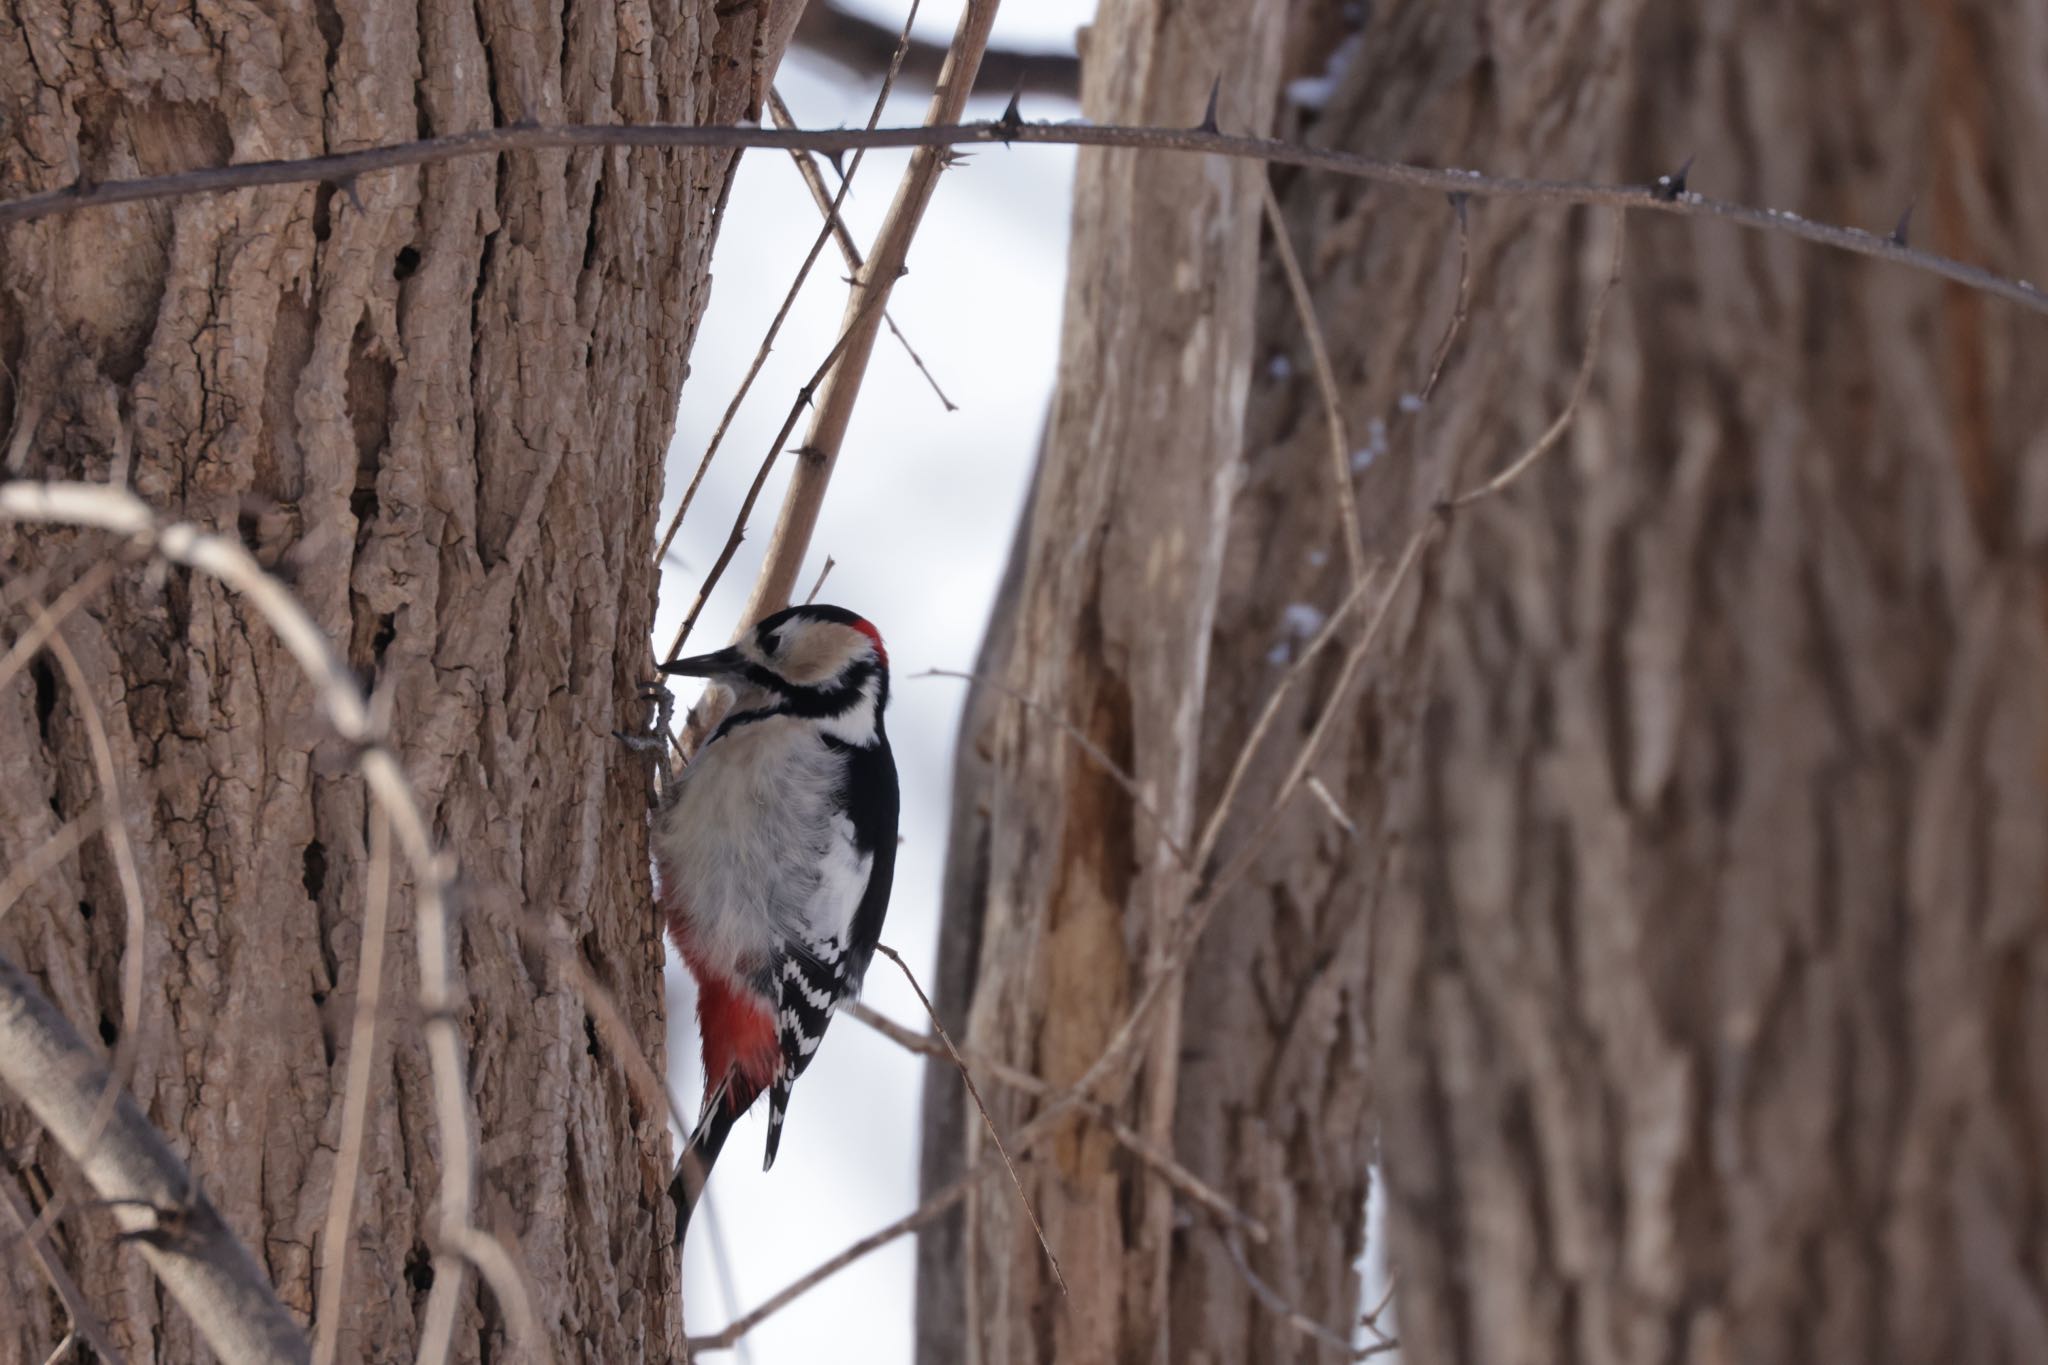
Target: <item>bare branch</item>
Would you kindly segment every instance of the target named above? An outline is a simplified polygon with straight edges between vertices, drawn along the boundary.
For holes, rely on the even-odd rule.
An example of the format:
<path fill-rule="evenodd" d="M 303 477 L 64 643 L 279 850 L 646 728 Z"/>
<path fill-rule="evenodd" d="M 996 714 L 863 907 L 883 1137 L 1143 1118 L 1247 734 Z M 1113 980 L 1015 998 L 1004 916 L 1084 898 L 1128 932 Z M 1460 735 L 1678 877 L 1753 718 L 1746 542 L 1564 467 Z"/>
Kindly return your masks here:
<path fill-rule="evenodd" d="M 828 226 L 850 272 L 856 277 L 866 261 L 838 211 L 834 194 L 827 189 L 822 170 L 814 153 L 794 149 L 791 157 L 819 209 L 826 217 Z M 885 308 L 883 321 L 915 367 L 925 379 L 947 412 L 958 411 L 958 406 L 947 395 L 921 357 Z M 778 93 L 770 89 L 770 114 L 778 128 L 794 128 L 795 121 Z"/>
<path fill-rule="evenodd" d="M 49 611 L 35 604 L 38 632 L 63 672 L 86 730 L 106 813 L 100 824 L 116 869 L 124 906 L 125 936 L 122 969 L 122 1025 L 105 1086 L 96 1105 L 85 1143 L 89 1151 L 113 1116 L 117 1099 L 129 1082 L 142 1043 L 147 917 L 121 795 L 119 768 L 115 762 L 102 713 L 85 674 Z M 39 1238 L 57 1216 L 62 1201 L 52 1198 L 29 1231 L 30 1238 Z"/>
<path fill-rule="evenodd" d="M 865 151 L 857 152 L 825 214 L 826 222 L 809 249 L 766 332 L 740 385 L 732 396 L 654 556 L 658 563 L 665 558 L 715 455 L 740 406 L 764 364 L 774 342 L 825 243 L 840 226 L 839 212 Z M 879 121 L 906 48 L 921 0 L 911 0 L 897 48 L 888 66 L 865 127 L 872 130 Z"/>
<path fill-rule="evenodd" d="M 877 950 L 889 958 L 899 969 L 924 1007 L 938 1037 L 963 1081 L 1009 1174 L 1021 1205 L 1039 1242 L 1063 1297 L 1069 1292 L 1058 1262 L 1023 1185 L 1013 1160 L 1006 1148 L 965 1061 L 953 1043 L 929 998 L 905 961 L 891 946 L 877 943 Z"/>
<path fill-rule="evenodd" d="M 1510 485 L 1539 460 L 1563 435 L 1589 387 L 1594 370 L 1606 307 L 1621 274 L 1626 236 L 1626 218 L 1617 212 L 1613 224 L 1614 240 L 1609 271 L 1593 303 L 1584 348 L 1567 402 L 1540 437 L 1506 467 L 1479 486 L 1452 499 L 1451 506 L 1460 508 L 1498 493 Z"/>
<path fill-rule="evenodd" d="M 923 1201 L 916 1209 L 853 1244 L 804 1275 L 714 1335 L 689 1339 L 688 1346 L 692 1352 L 729 1350 L 752 1329 L 825 1280 L 883 1246 L 938 1219 L 963 1200 L 983 1175 L 993 1171 L 992 1165 L 977 1168 Z"/>
<path fill-rule="evenodd" d="M 1366 576 L 1363 542 L 1350 457 L 1351 446 L 1342 410 L 1342 402 L 1324 335 L 1280 205 L 1267 174 L 1259 177 L 1265 216 L 1291 300 L 1308 344 L 1312 369 L 1324 407 L 1330 443 L 1332 494 L 1339 510 L 1341 538 L 1351 581 L 1357 586 Z"/>
<path fill-rule="evenodd" d="M 125 1357 L 110 1341 L 107 1326 L 86 1298 L 43 1234 L 37 1230 L 31 1212 L 9 1181 L 0 1178 L 0 1201 L 65 1308 L 72 1328 L 64 1340 L 68 1344 L 82 1337 L 108 1365 L 125 1365 Z M 67 1353 L 63 1342 L 50 1358 L 59 1360 Z"/>
<path fill-rule="evenodd" d="M 80 1168 L 83 1174 L 213 1351 L 223 1359 L 306 1362 L 310 1355 L 302 1332 L 277 1298 L 254 1259 L 229 1230 L 188 1171 L 124 1089 L 120 1089 L 104 1132 L 95 1137 L 99 1101 L 113 1074 L 29 978 L 11 962 L 0 957 L 0 1078 Z"/>
<path fill-rule="evenodd" d="M 1224 1222 L 1238 1227 L 1256 1243 L 1266 1243 L 1271 1235 L 1263 1222 L 1230 1202 L 1227 1197 L 1115 1116 L 1108 1106 L 1089 1100 L 1079 1110 L 1111 1134 L 1127 1151 L 1181 1193 Z M 919 1034 L 857 1001 L 841 1009 L 911 1052 L 933 1057 L 949 1057 L 948 1049 L 935 1037 Z M 1000 1083 L 1036 1097 L 1052 1095 L 1057 1089 L 1049 1082 L 996 1059 L 969 1052 L 961 1054 L 970 1064 Z"/>
<path fill-rule="evenodd" d="M 98 593 L 110 581 L 117 567 L 116 561 L 102 558 L 45 609 L 37 613 L 33 622 L 0 659 L 0 687 L 4 687 L 56 630 L 87 600 Z"/>
<path fill-rule="evenodd" d="M 105 805 L 101 804 L 66 822 L 47 839 L 0 878 L 0 921 L 4 918 L 15 902 L 26 889 L 48 873 L 103 827 L 107 814 Z"/>
<path fill-rule="evenodd" d="M 828 555 L 806 599 L 806 604 L 814 603 L 825 582 L 837 562 Z"/>
<path fill-rule="evenodd" d="M 93 484 L 18 482 L 0 484 L 0 518 L 93 527 L 123 535 L 140 547 L 223 580 L 262 613 L 314 688 L 323 711 L 338 734 L 355 748 L 356 765 L 372 798 L 387 811 L 415 882 L 419 991 L 433 1084 L 435 1120 L 440 1134 L 441 1185 L 435 1226 L 435 1278 L 426 1309 L 420 1358 L 424 1365 L 446 1361 L 467 1264 L 475 1264 L 508 1316 L 521 1347 L 545 1359 L 548 1343 L 538 1335 L 523 1278 L 501 1245 L 475 1228 L 473 1217 L 476 1154 L 466 1071 L 466 1049 L 457 1020 L 460 997 L 451 956 L 447 898 L 455 864 L 434 848 L 421 809 L 400 765 L 375 729 L 367 698 L 329 646 L 323 633 L 280 581 L 265 572 L 240 543 L 182 522 L 160 523 L 147 505 L 123 488 Z"/>
<path fill-rule="evenodd" d="M 1458 278 L 1452 314 L 1434 352 L 1428 376 L 1418 395 L 1419 402 L 1425 403 L 1433 396 L 1453 346 L 1468 317 L 1470 300 L 1471 260 L 1468 201 L 1461 195 L 1453 195 L 1452 200 L 1458 251 Z"/>
<path fill-rule="evenodd" d="M 2048 292 L 2024 281 L 1901 243 L 1889 234 L 1833 225 L 1782 211 L 1716 200 L 1688 190 L 1672 194 L 1652 186 L 1495 176 L 1471 170 L 1424 167 L 1333 149 L 1186 128 L 986 121 L 895 128 L 786 130 L 744 126 L 579 124 L 490 128 L 318 157 L 254 162 L 85 184 L 0 200 L 0 227 L 91 207 L 285 184 L 346 181 L 358 176 L 467 157 L 546 149 L 623 146 L 834 151 L 882 148 L 937 148 L 990 143 L 1134 148 L 1258 160 L 1439 193 L 1606 207 L 1720 221 L 1905 266 L 2014 303 L 2029 311 L 2048 316 Z"/>
<path fill-rule="evenodd" d="M 1000 682 L 980 674 L 943 669 L 930 669 L 909 678 L 953 678 L 996 691 L 1052 722 L 1103 771 L 1118 783 L 1183 866 L 1192 868 L 1194 864 L 1189 852 L 1173 832 L 1171 827 L 1146 796 L 1133 775 L 1120 766 L 1087 735 L 1051 708 Z M 1312 645 L 1309 654 L 1318 646 Z"/>
<path fill-rule="evenodd" d="M 763 565 L 740 619 L 743 629 L 788 604 L 822 507 L 823 499 L 858 398 L 889 293 L 906 266 L 909 249 L 944 168 L 954 159 L 942 146 L 921 146 L 911 157 L 866 266 L 857 274 L 847 314 L 847 329 L 853 341 L 827 377 L 802 444 L 807 458 L 794 469 Z M 958 119 L 964 111 L 996 14 L 998 0 L 967 0 L 927 114 L 927 124 L 942 125 Z"/>
<path fill-rule="evenodd" d="M 1270 1311 L 1297 1331 L 1343 1352 L 1349 1359 L 1360 1360 L 1394 1349 L 1398 1344 L 1390 1339 L 1361 1348 L 1355 1346 L 1351 1339 L 1316 1320 L 1288 1301 L 1253 1269 L 1238 1238 L 1226 1230 L 1221 1236 L 1228 1258 L 1252 1292 Z"/>
<path fill-rule="evenodd" d="M 329 1365 L 336 1359 L 343 1309 L 348 1256 L 354 1233 L 355 1193 L 363 1156 L 383 980 L 391 881 L 390 821 L 382 806 L 372 806 L 369 815 L 369 869 L 348 1056 L 346 1065 L 341 1138 L 321 1246 L 322 1258 L 317 1284 L 314 1365 Z"/>

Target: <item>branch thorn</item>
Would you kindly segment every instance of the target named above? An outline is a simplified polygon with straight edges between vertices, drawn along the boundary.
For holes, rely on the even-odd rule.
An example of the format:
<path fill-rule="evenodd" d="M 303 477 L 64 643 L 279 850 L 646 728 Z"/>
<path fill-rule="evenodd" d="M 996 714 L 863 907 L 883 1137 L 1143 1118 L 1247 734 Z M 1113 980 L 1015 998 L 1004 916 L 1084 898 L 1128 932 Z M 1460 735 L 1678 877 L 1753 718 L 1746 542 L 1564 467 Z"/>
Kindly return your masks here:
<path fill-rule="evenodd" d="M 1218 113 L 1220 90 L 1220 76 L 1213 81 L 1207 100 L 1203 117 L 1193 131 L 1198 133 L 1219 134 Z"/>
<path fill-rule="evenodd" d="M 1895 245 L 1902 248 L 1908 247 L 1910 225 L 1915 205 L 1910 201 L 1902 212 L 1888 239 Z"/>
<path fill-rule="evenodd" d="M 1461 230 L 1468 226 L 1468 211 L 1470 199 L 1469 193 L 1462 191 L 1453 191 L 1446 195 Z"/>
<path fill-rule="evenodd" d="M 1022 81 L 1020 77 L 1002 114 L 993 125 L 997 137 L 1007 144 L 1021 128 L 1023 123 L 1020 105 L 1022 89 Z"/>
<path fill-rule="evenodd" d="M 1673 202 L 1686 192 L 1688 174 L 1695 158 L 1689 155 L 1675 173 L 1658 177 L 1651 190 L 1653 197 L 1662 202 Z"/>

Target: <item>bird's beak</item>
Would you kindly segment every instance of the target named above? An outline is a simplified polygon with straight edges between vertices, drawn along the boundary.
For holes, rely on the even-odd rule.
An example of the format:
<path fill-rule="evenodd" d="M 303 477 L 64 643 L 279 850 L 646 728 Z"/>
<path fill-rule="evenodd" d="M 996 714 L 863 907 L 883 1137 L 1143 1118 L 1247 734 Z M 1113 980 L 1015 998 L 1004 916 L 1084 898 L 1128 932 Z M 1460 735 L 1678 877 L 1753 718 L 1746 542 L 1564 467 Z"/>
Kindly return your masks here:
<path fill-rule="evenodd" d="M 712 678 L 744 672 L 747 665 L 744 657 L 737 648 L 728 648 L 711 653 L 672 661 L 661 665 L 659 670 L 662 674 Z"/>

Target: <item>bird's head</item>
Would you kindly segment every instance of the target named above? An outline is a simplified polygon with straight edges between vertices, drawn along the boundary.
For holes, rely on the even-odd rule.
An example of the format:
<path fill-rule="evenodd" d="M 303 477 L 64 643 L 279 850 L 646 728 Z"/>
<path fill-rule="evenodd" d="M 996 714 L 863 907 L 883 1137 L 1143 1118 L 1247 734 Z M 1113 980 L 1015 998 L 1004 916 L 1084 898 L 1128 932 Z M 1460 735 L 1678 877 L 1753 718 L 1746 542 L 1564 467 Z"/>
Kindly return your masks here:
<path fill-rule="evenodd" d="M 663 664 L 663 674 L 708 678 L 733 690 L 735 711 L 773 710 L 823 718 L 846 717 L 857 711 L 877 719 L 887 699 L 888 659 L 878 630 L 864 618 L 835 606 L 803 605 L 769 615 L 725 650 Z"/>

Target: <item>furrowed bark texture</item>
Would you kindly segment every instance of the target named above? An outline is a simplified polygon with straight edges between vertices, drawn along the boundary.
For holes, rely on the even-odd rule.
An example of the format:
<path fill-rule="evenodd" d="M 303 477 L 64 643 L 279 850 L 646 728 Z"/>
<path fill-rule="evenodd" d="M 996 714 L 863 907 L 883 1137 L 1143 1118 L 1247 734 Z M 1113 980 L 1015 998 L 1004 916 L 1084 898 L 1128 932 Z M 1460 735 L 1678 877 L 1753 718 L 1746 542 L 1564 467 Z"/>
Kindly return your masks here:
<path fill-rule="evenodd" d="M 458 947 L 481 1149 L 478 1223 L 512 1240 L 535 1285 L 539 1320 L 563 1358 L 628 1359 L 677 1349 L 677 1267 L 667 1248 L 665 1115 L 640 1109 L 574 995 L 517 930 L 523 916 L 557 918 L 660 1066 L 662 958 L 645 867 L 645 776 L 611 739 L 648 667 L 651 521 L 731 157 L 615 151 L 464 161 L 334 185 L 271 189 L 60 216 L 0 235 L 0 427 L 8 475 L 122 480 L 169 513 L 240 534 L 295 587 L 349 658 L 388 697 L 394 742 L 464 877 Z M 417 1026 L 409 898 L 400 890 L 345 1305 L 312 1302 L 336 1157 L 366 881 L 363 793 L 323 744 L 310 692 L 262 622 L 210 579 L 129 571 L 66 627 L 112 735 L 148 913 L 148 983 L 133 1091 L 297 1313 L 343 1312 L 342 1359 L 409 1359 L 425 1294 L 439 1159 Z M 241 159 L 304 155 L 522 120 L 729 122 L 749 109 L 796 12 L 787 5 L 717 20 L 710 0 L 570 6 L 395 0 L 296 5 L 74 5 L 24 0 L 0 29 L 0 194 Z M 0 950 L 37 976 L 69 1018 L 112 1042 L 119 1028 L 123 908 L 110 860 L 97 842 L 33 886 L 0 927 Z M 33 1203 L 67 1197 L 56 1240 L 133 1358 L 184 1361 L 203 1352 L 59 1153 L 12 1106 L 0 1112 L 0 1136 Z M 109 805 L 93 775 L 77 697 L 40 661 L 0 694 L 0 865 L 14 866 L 66 820 Z M 43 1359 L 63 1319 L 29 1259 L 0 1257 L 0 1361 Z M 5 579 L 52 596 L 109 547 L 84 534 L 0 530 Z M 457 1358 L 503 1354 L 504 1313 L 475 1290 L 457 1327 Z"/>
<path fill-rule="evenodd" d="M 2023 1361 L 2048 1353 L 2048 1194 L 2038 1154 L 2048 1123 L 2048 868 L 2043 537 L 2041 326 L 1953 288 L 1710 223 L 1637 223 L 1591 393 L 1559 448 L 1502 497 L 1457 514 L 1392 614 L 1358 700 L 1315 770 L 1361 830 L 1356 845 L 1304 795 L 1210 930 L 1179 1009 L 1176 1154 L 1276 1229 L 1250 1263 L 1306 1314 L 1341 1330 L 1355 1311 L 1367 1140 L 1364 1030 L 1388 1192 L 1405 1361 Z M 1697 154 L 1694 182 L 1716 194 L 1881 229 L 1917 199 L 1916 240 L 2038 277 L 2048 194 L 2017 162 L 2048 126 L 2032 87 L 2048 28 L 2024 6 L 1889 3 L 1796 16 L 1754 0 L 1672 7 L 1582 2 L 1528 11 L 1472 3 L 1376 7 L 1321 109 L 1286 112 L 1281 131 L 1410 160 L 1566 177 L 1646 180 Z M 1505 466 L 1565 406 L 1612 241 L 1609 217 L 1474 202 L 1472 318 L 1429 402 L 1416 406 L 1456 293 L 1455 219 L 1441 200 L 1287 174 L 1282 195 L 1342 387 L 1369 548 L 1390 557 L 1440 500 Z M 1259 287 L 1255 367 L 1200 724 L 1202 799 L 1314 615 L 1343 592 L 1322 410 L 1293 306 L 1271 268 Z M 1074 850 L 1021 816 L 1036 799 L 1087 830 L 1141 822 L 1111 785 L 1094 811 L 1047 774 L 1089 780 L 1047 734 L 1029 787 L 998 742 L 1015 716 L 978 733 L 1010 787 L 976 792 L 989 854 L 977 1012 L 994 993 L 1018 1010 L 1006 1037 L 1050 1036 L 1108 996 L 999 985 L 1043 968 L 1000 936 L 1022 898 L 1003 879 L 1007 822 L 1036 834 L 1037 866 L 1072 867 Z M 1168 1359 L 1338 1359 L 1255 1302 L 1199 1217 L 1174 1242 Z M 1286 708 L 1221 848 L 1239 847 L 1327 690 L 1333 659 Z M 982 1239 L 966 1294 L 988 1322 L 1060 1324 L 1068 1308 L 992 1275 Z M 1093 521 L 1059 516 L 1057 446 L 1042 479 L 1026 564 L 1053 558 Z M 1347 35 L 1298 11 L 1286 74 L 1319 73 Z M 1079 630 L 1031 636 L 1031 659 L 1100 649 Z M 1143 385 L 1147 355 L 1123 350 L 1111 381 Z M 1136 452 L 1105 431 L 1093 459 L 1114 469 Z M 1073 263 L 1084 281 L 1101 248 L 1079 236 Z M 1150 487 L 1110 524 L 1144 524 Z M 1166 387 L 1152 401 L 1187 405 L 1205 391 Z"/>
<path fill-rule="evenodd" d="M 1593 389 L 1561 447 L 1507 493 L 1456 517 L 1373 676 L 1361 731 L 1395 756 L 1382 792 L 1361 804 L 1368 839 L 1395 852 L 1377 933 L 1373 1083 L 1390 1194 L 1404 1360 L 1415 1362 L 2023 1361 L 2048 1354 L 2048 1069 L 2048 735 L 2042 553 L 2048 522 L 2040 323 L 1931 281 L 1713 225 L 1636 223 Z M 1490 5 L 1384 6 L 1312 135 L 1409 159 L 1565 176 L 1647 179 L 1697 155 L 1694 183 L 1717 194 L 1882 230 L 1917 199 L 1916 234 L 1940 250 L 2040 277 L 2048 191 L 2021 163 L 2048 134 L 2037 86 L 2048 23 L 2030 6 L 1886 2 L 1842 10 L 1714 0 L 1692 6 L 1568 3 L 1513 17 Z M 1443 204 L 1296 178 L 1287 209 L 1334 332 L 1357 423 L 1384 414 L 1390 445 L 1365 476 L 1371 533 L 1390 546 L 1441 492 L 1472 485 L 1524 447 L 1564 404 L 1607 253 L 1607 220 L 1474 204 L 1476 288 L 1470 328 L 1425 411 L 1402 415 L 1442 324 L 1450 234 Z M 1251 420 L 1310 443 L 1315 399 L 1298 377 L 1255 393 Z M 1268 302 L 1276 344 L 1293 324 Z"/>
<path fill-rule="evenodd" d="M 1192 826 L 1204 676 L 1249 364 L 1261 168 L 1092 151 L 1080 157 L 1061 382 L 1034 491 L 1010 633 L 986 665 L 996 678 L 1062 713 L 1138 779 L 1183 842 Z M 958 843 L 950 895 L 985 907 L 967 1034 L 973 1045 L 1064 1085 L 1078 1078 L 1110 1039 L 1170 935 L 1190 880 L 1117 784 L 1041 716 L 996 700 L 971 711 L 965 750 L 987 757 L 980 778 L 963 766 L 958 831 L 985 819 L 986 839 Z M 964 1331 L 969 1358 L 990 1361 L 1151 1359 L 1163 1352 L 1173 1201 L 1099 1130 L 1078 1121 L 1046 1143 L 1024 1176 L 1072 1291 L 1061 1299 L 1011 1190 L 991 1182 L 969 1208 L 964 1252 L 946 1280 L 928 1257 L 921 1312 L 927 1359 L 952 1358 Z M 1281 3 L 1109 4 L 1089 34 L 1083 104 L 1091 118 L 1186 124 L 1198 118 L 1214 75 L 1216 42 L 1241 55 L 1222 71 L 1221 111 L 1234 127 L 1266 127 L 1278 81 Z M 1178 1066 L 1177 1003 L 1166 1003 L 1119 1112 L 1163 1145 L 1170 1139 Z M 1010 1128 L 1028 1111 L 1005 1099 L 995 1117 Z M 977 1120 L 965 1130 L 970 1158 L 985 1141 Z"/>

